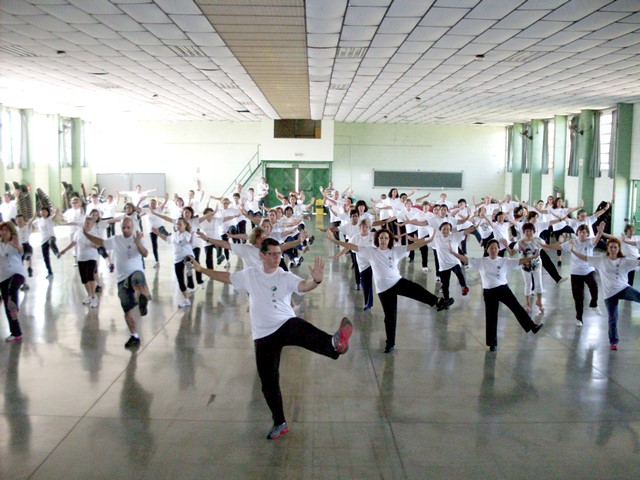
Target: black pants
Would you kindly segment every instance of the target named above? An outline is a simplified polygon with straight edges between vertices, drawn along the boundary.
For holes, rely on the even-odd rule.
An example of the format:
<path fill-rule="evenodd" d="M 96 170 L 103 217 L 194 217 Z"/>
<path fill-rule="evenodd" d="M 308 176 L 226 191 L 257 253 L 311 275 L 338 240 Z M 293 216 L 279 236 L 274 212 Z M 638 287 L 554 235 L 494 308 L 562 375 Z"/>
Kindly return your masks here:
<path fill-rule="evenodd" d="M 498 314 L 499 304 L 503 303 L 513 312 L 521 326 L 527 332 L 534 328 L 535 324 L 526 311 L 518 301 L 507 284 L 489 289 L 484 289 L 483 293 L 485 304 L 486 328 L 486 346 L 497 346 L 497 334 Z"/>
<path fill-rule="evenodd" d="M 298 346 L 319 354 L 335 359 L 339 357 L 332 343 L 332 335 L 322 331 L 299 317 L 293 317 L 285 322 L 277 331 L 265 337 L 254 340 L 257 369 L 261 381 L 263 394 L 272 414 L 274 425 L 278 425 L 285 422 L 282 398 L 279 382 L 279 370 L 281 351 L 286 346 Z"/>
<path fill-rule="evenodd" d="M 397 299 L 398 295 L 410 298 L 434 307 L 437 301 L 437 297 L 420 285 L 402 277 L 394 286 L 378 294 L 384 313 L 384 318 L 386 337 L 386 348 L 391 348 L 395 346 L 395 342 L 397 319 Z"/>
<path fill-rule="evenodd" d="M 49 275 L 53 274 L 50 261 L 50 250 L 57 256 L 59 252 L 56 241 L 56 237 L 50 237 L 47 242 L 46 242 L 41 245 L 42 253 L 46 268 Z"/>
<path fill-rule="evenodd" d="M 174 269 L 177 280 L 179 285 L 179 290 L 184 293 L 188 288 L 193 289 L 194 287 L 193 276 L 191 275 L 187 276 L 187 282 L 185 286 L 185 262 L 190 260 L 186 259 L 174 264 Z"/>
<path fill-rule="evenodd" d="M 115 223 L 108 223 L 106 228 L 107 238 L 110 238 L 111 236 L 115 236 Z M 111 216 L 110 218 L 104 218 L 101 220 L 111 220 Z"/>
<path fill-rule="evenodd" d="M 214 245 L 206 245 L 205 248 L 206 268 L 211 269 L 215 268 L 214 267 L 213 252 L 215 248 Z"/>
<path fill-rule="evenodd" d="M 195 247 L 197 248 L 193 248 L 194 256 L 195 260 L 199 263 L 200 255 L 201 251 L 200 247 Z M 197 284 L 203 284 L 203 280 L 202 273 L 196 271 L 195 274 Z"/>
<path fill-rule="evenodd" d="M 225 248 L 224 251 L 224 256 L 227 261 L 229 261 L 230 254 L 229 250 Z M 222 240 L 226 242 L 229 242 L 229 237 L 225 234 L 224 233 L 221 237 Z M 232 231 L 231 233 L 233 233 Z M 230 230 L 231 232 L 231 229 Z"/>
<path fill-rule="evenodd" d="M 559 273 L 555 265 L 545 250 L 540 249 L 540 258 L 542 262 L 543 267 L 549 274 L 553 278 L 556 283 L 560 281 L 562 277 Z"/>
<path fill-rule="evenodd" d="M 584 304 L 584 286 L 587 285 L 591 296 L 590 308 L 594 308 L 597 306 L 598 294 L 598 288 L 595 276 L 595 272 L 591 272 L 586 275 L 571 275 L 571 286 L 573 298 L 575 303 L 576 315 L 576 319 L 582 321 L 583 317 Z"/>
<path fill-rule="evenodd" d="M 372 269 L 373 268 L 369 267 L 360 273 L 360 278 L 364 300 L 364 308 L 368 309 L 372 308 L 373 304 L 373 278 Z"/>
<path fill-rule="evenodd" d="M 158 262 L 158 235 L 152 232 L 150 234 L 153 255 L 156 263 Z"/>
<path fill-rule="evenodd" d="M 17 337 L 22 335 L 18 317 L 19 319 L 19 293 L 20 287 L 24 284 L 25 278 L 21 275 L 16 274 L 0 283 L 0 293 L 4 306 L 5 311 L 8 321 L 11 335 Z"/>
<path fill-rule="evenodd" d="M 356 288 L 357 287 L 361 285 L 361 275 L 358 264 L 357 259 L 356 253 L 354 251 L 350 251 L 351 258 L 352 262 L 352 267 L 354 271 Z"/>
<path fill-rule="evenodd" d="M 419 250 L 420 250 L 422 262 L 422 266 L 423 268 L 428 267 L 428 254 L 430 247 L 428 244 L 427 245 L 423 245 Z M 429 238 L 429 235 L 426 236 L 421 238 Z"/>
<path fill-rule="evenodd" d="M 452 271 L 456 276 L 462 288 L 463 287 L 467 287 L 466 282 L 460 265 L 456 265 L 450 269 L 440 271 L 441 284 L 443 297 L 446 299 L 449 299 L 449 291 L 451 275 Z"/>

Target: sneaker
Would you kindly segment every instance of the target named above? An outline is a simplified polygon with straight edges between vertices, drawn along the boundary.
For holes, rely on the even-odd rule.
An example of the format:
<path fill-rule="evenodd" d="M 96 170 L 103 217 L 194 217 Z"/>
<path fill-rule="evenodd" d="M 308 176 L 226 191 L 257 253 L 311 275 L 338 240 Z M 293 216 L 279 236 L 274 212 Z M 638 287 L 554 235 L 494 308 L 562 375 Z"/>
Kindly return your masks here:
<path fill-rule="evenodd" d="M 290 261 L 288 265 L 288 267 L 290 270 L 295 266 L 294 261 Z"/>
<path fill-rule="evenodd" d="M 352 334 L 353 330 L 353 326 L 350 320 L 345 316 L 341 321 L 339 328 L 336 332 L 333 337 L 333 344 L 335 349 L 338 354 L 343 354 L 347 352 L 349 347 L 349 339 Z"/>
<path fill-rule="evenodd" d="M 187 288 L 187 291 L 189 295 L 193 295 L 195 293 L 196 289 L 194 288 Z"/>
<path fill-rule="evenodd" d="M 46 279 L 52 279 L 54 278 L 54 274 L 53 273 L 49 273 L 46 277 Z"/>
<path fill-rule="evenodd" d="M 304 259 L 304 257 L 300 256 L 295 259 L 295 266 L 298 267 L 303 263 Z"/>
<path fill-rule="evenodd" d="M 447 309 L 454 303 L 454 299 L 453 298 L 445 299 L 444 297 L 440 297 L 436 303 L 436 307 L 437 311 L 439 311 Z"/>
<path fill-rule="evenodd" d="M 543 327 L 544 323 L 539 323 L 541 324 L 533 324 L 535 325 L 531 328 L 531 332 L 534 334 L 535 334 Z"/>
<path fill-rule="evenodd" d="M 189 299 L 185 299 L 177 306 L 180 308 L 187 308 L 191 306 L 191 303 Z"/>
<path fill-rule="evenodd" d="M 58 252 L 59 253 L 55 253 L 56 258 L 59 259 L 61 258 L 61 254 Z"/>
<path fill-rule="evenodd" d="M 10 343 L 16 343 L 21 342 L 23 338 L 22 335 L 17 336 L 11 335 L 5 338 L 5 342 Z"/>
<path fill-rule="evenodd" d="M 287 425 L 285 421 L 284 423 L 283 423 L 279 425 L 274 425 L 269 432 L 266 438 L 269 440 L 274 440 L 284 435 L 289 432 L 288 426 Z"/>
<path fill-rule="evenodd" d="M 145 294 L 140 294 L 138 300 L 138 304 L 141 317 L 142 316 L 146 316 L 148 312 L 148 304 L 149 300 Z"/>
<path fill-rule="evenodd" d="M 562 261 L 559 260 L 557 263 L 557 265 L 560 269 L 562 266 Z"/>
<path fill-rule="evenodd" d="M 230 269 L 231 266 L 230 261 L 227 261 L 224 266 L 225 269 Z"/>
<path fill-rule="evenodd" d="M 103 287 L 101 285 L 97 285 L 94 292 L 99 293 L 103 291 Z"/>
<path fill-rule="evenodd" d="M 159 266 L 159 262 L 155 262 L 154 266 L 153 267 L 154 269 L 158 269 L 160 265 Z"/>
<path fill-rule="evenodd" d="M 361 289 L 360 284 L 356 284 L 355 289 L 355 290 L 359 291 Z"/>
<path fill-rule="evenodd" d="M 464 296 L 468 295 L 469 291 L 469 288 L 467 287 L 463 287 L 462 290 L 462 296 Z"/>
<path fill-rule="evenodd" d="M 583 321 L 581 320 L 576 319 L 575 326 L 578 327 L 582 327 L 583 325 Z"/>
<path fill-rule="evenodd" d="M 425 273 L 429 272 L 429 268 L 427 267 L 422 267 L 422 272 Z"/>
<path fill-rule="evenodd" d="M 596 306 L 594 307 L 589 307 L 592 311 L 593 313 L 597 315 L 602 316 L 602 311 L 598 308 L 600 307 Z"/>
<path fill-rule="evenodd" d="M 312 235 L 312 236 L 307 239 L 309 245 L 313 245 L 313 244 L 315 240 L 315 236 Z"/>
<path fill-rule="evenodd" d="M 32 267 L 28 267 L 27 272 L 28 270 L 28 276 L 31 277 L 33 276 L 33 271 Z"/>
<path fill-rule="evenodd" d="M 109 266 L 109 272 L 112 273 L 113 273 L 115 269 L 115 266 L 112 262 Z"/>
<path fill-rule="evenodd" d="M 496 352 L 497 350 L 497 345 L 492 345 L 489 347 L 489 351 L 492 352 Z"/>
<path fill-rule="evenodd" d="M 30 289 L 30 286 L 28 284 L 24 283 L 20 288 L 21 291 L 26 291 Z"/>
<path fill-rule="evenodd" d="M 127 342 L 125 344 L 125 348 L 129 349 L 136 348 L 140 346 L 140 339 L 136 337 L 132 336 L 131 336 Z"/>
<path fill-rule="evenodd" d="M 198 287 L 196 288 L 203 289 L 203 291 L 206 287 L 205 283 L 203 282 L 199 283 L 198 282 Z"/>
<path fill-rule="evenodd" d="M 90 304 L 90 308 L 97 308 L 99 303 L 99 302 L 97 297 L 93 297 L 91 300 Z"/>
<path fill-rule="evenodd" d="M 222 264 L 225 259 L 224 255 L 218 255 L 217 258 L 217 265 L 218 265 Z"/>
<path fill-rule="evenodd" d="M 567 281 L 568 279 L 568 277 L 564 277 L 560 278 L 557 282 L 557 284 L 561 284 Z"/>
<path fill-rule="evenodd" d="M 83 305 L 90 305 L 91 303 L 91 297 L 89 296 L 85 298 L 82 302 Z"/>
<path fill-rule="evenodd" d="M 441 281 L 440 277 L 436 277 L 436 283 L 439 284 L 441 283 Z"/>
<path fill-rule="evenodd" d="M 612 344 L 611 343 L 610 348 L 613 351 L 617 351 L 618 349 L 618 348 L 617 344 Z M 19 337 L 20 339 L 22 338 L 20 337 Z"/>

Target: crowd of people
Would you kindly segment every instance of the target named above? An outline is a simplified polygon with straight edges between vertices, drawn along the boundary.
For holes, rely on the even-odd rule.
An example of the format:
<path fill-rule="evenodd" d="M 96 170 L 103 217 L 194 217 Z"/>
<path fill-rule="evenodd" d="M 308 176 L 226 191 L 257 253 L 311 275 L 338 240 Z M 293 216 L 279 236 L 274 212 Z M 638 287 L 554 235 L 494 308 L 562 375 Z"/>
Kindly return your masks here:
<path fill-rule="evenodd" d="M 153 196 L 155 189 L 122 191 L 101 201 L 95 194 L 86 199 L 72 198 L 70 207 L 60 215 L 56 209 L 44 205 L 35 217 L 27 221 L 13 206 L 10 194 L 0 206 L 0 289 L 10 330 L 7 342 L 23 341 L 19 318 L 19 291 L 30 288 L 26 280 L 34 274 L 30 233 L 37 228 L 48 281 L 53 281 L 51 253 L 58 258 L 72 251 L 87 298 L 82 302 L 89 308 L 98 308 L 101 283 L 97 265 L 102 256 L 116 277 L 118 295 L 130 336 L 124 347 L 134 349 L 141 344 L 135 312 L 145 317 L 151 297 L 145 277 L 145 259 L 153 255 L 153 268 L 160 268 L 158 237 L 173 248 L 173 271 L 182 298 L 177 308 L 190 308 L 194 292 L 204 285 L 204 277 L 235 286 L 236 291 L 249 293 L 252 331 L 261 386 L 275 423 L 267 436 L 272 440 L 288 432 L 279 384 L 279 363 L 282 347 L 292 344 L 334 359 L 347 352 L 353 324 L 344 316 L 334 334 L 323 332 L 296 315 L 291 296 L 316 289 L 323 281 L 324 260 L 319 257 L 310 262 L 308 280 L 295 274 L 316 239 L 306 230 L 310 208 L 316 201 L 300 191 L 276 192 L 277 204 L 268 205 L 269 186 L 263 177 L 255 189 L 238 186 L 230 197 L 206 196 L 200 189 L 190 190 L 186 197 Z M 384 314 L 385 354 L 395 351 L 398 320 L 398 296 L 405 296 L 441 311 L 455 308 L 451 282 L 452 273 L 457 279 L 462 297 L 469 294 L 468 270 L 478 270 L 485 304 L 486 344 L 490 351 L 498 350 L 498 313 L 501 302 L 511 311 L 525 332 L 537 333 L 544 325 L 533 320 L 545 314 L 543 269 L 558 284 L 568 279 L 560 274 L 563 251 L 570 255 L 571 292 L 575 303 L 576 327 L 582 327 L 586 286 L 589 291 L 589 308 L 599 314 L 597 271 L 608 315 L 610 348 L 617 351 L 619 340 L 617 325 L 619 300 L 640 302 L 640 292 L 633 288 L 633 272 L 639 267 L 638 241 L 631 224 L 620 237 L 605 233 L 605 224 L 598 220 L 610 207 L 609 202 L 590 216 L 582 206 L 567 208 L 562 198 L 550 196 L 546 201 L 524 202 L 507 195 L 499 201 L 488 194 L 479 200 L 451 202 L 444 192 L 431 201 L 429 193 L 416 199 L 416 190 L 404 194 L 395 188 L 375 199 L 355 201 L 349 187 L 342 192 L 329 184 L 319 190 L 329 217 L 325 238 L 339 249 L 332 259 L 350 253 L 356 289 L 362 291 L 364 312 L 372 310 L 375 290 Z M 436 292 L 400 275 L 399 262 L 413 262 L 419 251 L 423 273 L 429 272 L 429 251 L 435 260 Z M 509 287 L 508 274 L 520 269 L 524 284 L 523 303 Z M 56 224 L 68 227 L 70 240 L 65 248 L 59 250 L 55 233 Z M 471 236 L 482 246 L 483 256 L 470 258 L 466 249 Z M 242 270 L 230 273 L 230 252 L 242 259 Z M 605 255 L 595 255 L 594 250 L 603 237 L 607 239 Z M 117 213 L 120 196 L 128 197 L 121 213 Z M 558 252 L 555 263 L 552 259 L 551 250 Z"/>

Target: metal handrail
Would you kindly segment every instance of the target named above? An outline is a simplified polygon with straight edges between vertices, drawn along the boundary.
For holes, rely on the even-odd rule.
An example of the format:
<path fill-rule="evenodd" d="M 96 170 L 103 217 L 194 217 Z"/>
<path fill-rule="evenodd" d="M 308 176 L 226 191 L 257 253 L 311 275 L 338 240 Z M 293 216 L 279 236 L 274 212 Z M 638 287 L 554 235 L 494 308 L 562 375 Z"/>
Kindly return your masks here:
<path fill-rule="evenodd" d="M 244 186 L 245 182 L 248 181 L 255 172 L 260 166 L 261 162 L 260 157 L 260 145 L 258 145 L 256 153 L 252 156 L 250 160 L 246 163 L 239 173 L 234 179 L 228 188 L 224 192 L 222 196 L 225 197 L 229 196 L 234 191 L 237 184 L 239 183 Z M 251 166 L 254 160 L 256 160 L 255 167 Z"/>

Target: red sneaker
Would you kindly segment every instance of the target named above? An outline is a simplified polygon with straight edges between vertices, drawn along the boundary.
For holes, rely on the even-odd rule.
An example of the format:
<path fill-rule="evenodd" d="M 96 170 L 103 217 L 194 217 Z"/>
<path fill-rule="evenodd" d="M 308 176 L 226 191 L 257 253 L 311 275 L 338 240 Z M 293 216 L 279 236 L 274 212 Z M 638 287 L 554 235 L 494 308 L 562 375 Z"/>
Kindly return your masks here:
<path fill-rule="evenodd" d="M 469 288 L 467 287 L 463 287 L 462 290 L 462 296 L 466 296 L 469 292 Z"/>
<path fill-rule="evenodd" d="M 353 330 L 353 326 L 350 320 L 345 316 L 341 321 L 339 328 L 334 335 L 333 340 L 334 347 L 336 351 L 340 354 L 346 353 L 349 347 L 349 339 L 352 334 Z"/>

